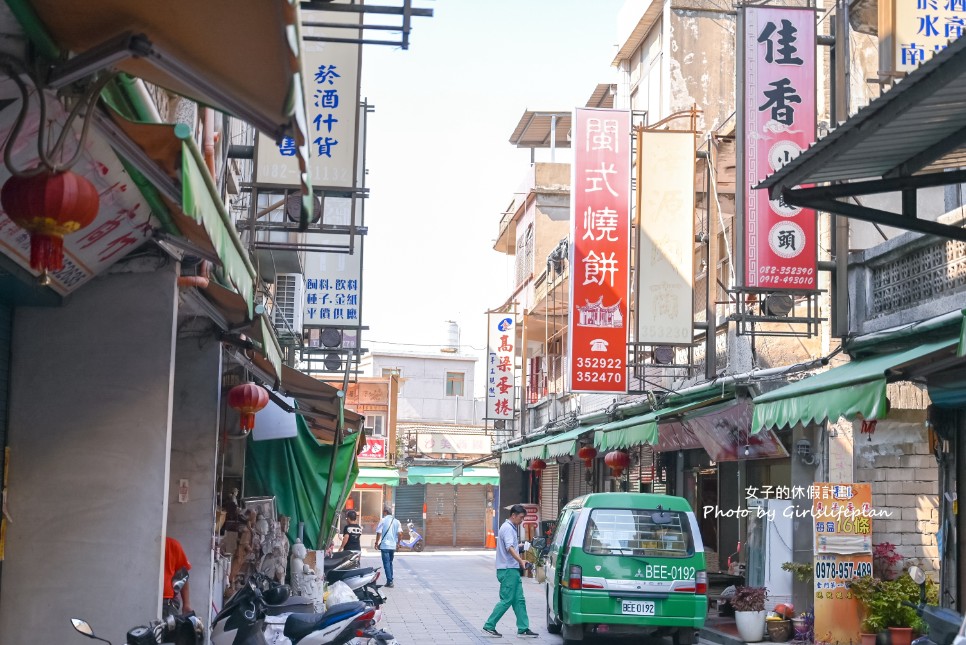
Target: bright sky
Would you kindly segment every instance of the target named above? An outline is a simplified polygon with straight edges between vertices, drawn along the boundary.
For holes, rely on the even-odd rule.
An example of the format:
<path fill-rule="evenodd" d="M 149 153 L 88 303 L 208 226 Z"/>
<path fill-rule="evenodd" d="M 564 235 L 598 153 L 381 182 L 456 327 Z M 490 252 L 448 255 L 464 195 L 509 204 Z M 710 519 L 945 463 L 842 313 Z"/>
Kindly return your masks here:
<path fill-rule="evenodd" d="M 363 333 L 363 345 L 372 350 L 436 353 L 445 340 L 446 320 L 455 320 L 461 327 L 461 353 L 485 356 L 487 310 L 502 304 L 510 294 L 508 257 L 492 250 L 502 212 L 507 208 L 529 169 L 530 152 L 510 146 L 509 139 L 524 110 L 568 110 L 585 104 L 598 83 L 615 82 L 616 74 L 610 63 L 615 53 L 616 15 L 625 0 L 414 0 L 414 7 L 434 9 L 433 18 L 414 18 L 409 50 L 367 44 L 363 53 L 362 94 L 377 110 L 369 117 L 367 159 L 370 196 L 366 208 L 367 239 L 365 243 L 362 319 L 371 330 Z M 476 396 L 484 394 L 482 383 L 476 383 Z M 372 30 L 371 39 L 383 36 Z"/>

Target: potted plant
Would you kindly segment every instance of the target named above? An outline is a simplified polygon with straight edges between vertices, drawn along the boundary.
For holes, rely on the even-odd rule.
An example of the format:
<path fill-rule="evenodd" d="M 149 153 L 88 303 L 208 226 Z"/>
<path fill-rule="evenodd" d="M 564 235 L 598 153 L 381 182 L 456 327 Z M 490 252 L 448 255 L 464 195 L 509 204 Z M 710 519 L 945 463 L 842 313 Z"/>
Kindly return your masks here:
<path fill-rule="evenodd" d="M 870 601 L 878 590 L 881 583 L 880 579 L 870 576 L 854 577 L 849 584 L 849 589 L 862 608 L 863 618 L 860 627 L 860 637 L 862 645 L 875 645 L 877 633 L 885 630 L 885 626 L 881 622 L 881 617 L 872 615 L 870 611 Z"/>
<path fill-rule="evenodd" d="M 889 581 L 894 580 L 899 577 L 902 569 L 903 556 L 897 553 L 894 544 L 887 542 L 883 542 L 873 546 L 873 562 L 874 574 L 881 579 Z"/>
<path fill-rule="evenodd" d="M 740 635 L 745 642 L 758 642 L 762 640 L 764 634 L 766 613 L 764 604 L 767 597 L 767 589 L 763 587 L 738 586 L 735 593 L 730 602 L 735 610 L 736 627 Z"/>
<path fill-rule="evenodd" d="M 913 631 L 924 632 L 926 628 L 924 621 L 919 617 L 914 607 L 919 599 L 919 587 L 909 576 L 904 574 L 895 580 L 876 581 L 870 585 L 870 591 L 863 602 L 867 609 L 867 613 L 863 623 L 867 629 L 889 629 L 892 645 L 910 645 Z M 863 591 L 860 585 L 857 595 L 861 600 Z M 850 585 L 855 593 L 856 586 L 854 582 Z M 912 603 L 911 607 L 904 603 Z"/>

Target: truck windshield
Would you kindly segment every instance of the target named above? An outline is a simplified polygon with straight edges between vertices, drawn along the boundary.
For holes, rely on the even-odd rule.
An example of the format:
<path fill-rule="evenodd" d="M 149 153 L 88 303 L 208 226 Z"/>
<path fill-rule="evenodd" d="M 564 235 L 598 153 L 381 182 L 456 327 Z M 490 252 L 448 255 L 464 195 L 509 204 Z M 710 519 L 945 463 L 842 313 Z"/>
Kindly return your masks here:
<path fill-rule="evenodd" d="M 583 544 L 584 553 L 607 555 L 627 555 L 651 557 L 688 557 L 694 554 L 694 547 L 689 520 L 685 512 L 660 510 L 620 509 L 594 509 L 589 516 Z"/>

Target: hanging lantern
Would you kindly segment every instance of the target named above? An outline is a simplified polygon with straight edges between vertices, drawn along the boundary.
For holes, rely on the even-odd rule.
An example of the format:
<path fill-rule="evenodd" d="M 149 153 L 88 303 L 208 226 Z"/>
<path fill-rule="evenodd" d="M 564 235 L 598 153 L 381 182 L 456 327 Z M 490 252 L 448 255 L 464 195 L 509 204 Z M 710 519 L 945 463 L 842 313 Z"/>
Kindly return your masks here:
<path fill-rule="evenodd" d="M 547 465 L 545 461 L 538 458 L 531 460 L 529 469 L 540 475 Z"/>
<path fill-rule="evenodd" d="M 241 414 L 240 428 L 245 435 L 253 429 L 255 420 L 255 413 L 263 409 L 269 402 L 268 392 L 262 387 L 252 382 L 248 382 L 237 386 L 231 389 L 228 396 L 228 405 L 238 410 Z"/>
<path fill-rule="evenodd" d="M 96 188 L 85 178 L 70 171 L 58 172 L 45 172 L 31 176 L 11 176 L 0 190 L 0 204 L 8 217 L 16 224 L 30 232 L 31 246 L 30 267 L 45 274 L 63 269 L 63 237 L 84 228 L 92 223 L 98 214 L 99 198 Z"/>
<path fill-rule="evenodd" d="M 611 469 L 614 477 L 620 477 L 625 469 L 629 466 L 630 461 L 627 453 L 617 450 L 608 453 L 604 459 L 605 464 Z"/>
<path fill-rule="evenodd" d="M 578 450 L 577 455 L 579 459 L 583 460 L 584 464 L 587 468 L 591 468 L 592 463 L 598 452 L 593 446 L 584 446 Z"/>

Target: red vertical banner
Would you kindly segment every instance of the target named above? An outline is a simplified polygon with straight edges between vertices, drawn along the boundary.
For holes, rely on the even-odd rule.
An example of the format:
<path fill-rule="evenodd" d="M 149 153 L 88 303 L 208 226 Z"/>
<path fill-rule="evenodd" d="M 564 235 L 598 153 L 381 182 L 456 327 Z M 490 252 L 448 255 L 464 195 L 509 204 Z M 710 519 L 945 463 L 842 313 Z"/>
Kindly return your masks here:
<path fill-rule="evenodd" d="M 770 200 L 767 191 L 753 189 L 755 185 L 796 157 L 814 141 L 816 125 L 815 89 L 816 47 L 815 11 L 803 8 L 745 7 L 744 12 L 743 41 L 744 85 L 742 113 L 744 186 L 744 287 L 780 290 L 817 290 L 817 225 L 815 211 L 785 204 L 781 199 Z"/>
<path fill-rule="evenodd" d="M 570 390 L 576 392 L 627 393 L 627 345 L 630 256 L 631 115 L 629 111 L 605 109 L 577 108 L 574 115 L 572 141 L 574 156 L 571 192 L 571 253 L 569 329 L 569 368 Z"/>

